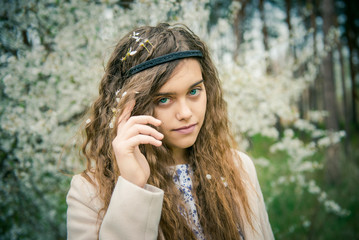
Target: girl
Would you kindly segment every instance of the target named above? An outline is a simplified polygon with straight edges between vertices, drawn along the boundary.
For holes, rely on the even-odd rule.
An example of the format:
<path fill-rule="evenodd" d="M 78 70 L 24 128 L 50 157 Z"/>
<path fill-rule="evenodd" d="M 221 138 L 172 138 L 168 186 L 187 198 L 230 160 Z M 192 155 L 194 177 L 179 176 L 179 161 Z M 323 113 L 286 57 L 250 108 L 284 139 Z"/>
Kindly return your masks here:
<path fill-rule="evenodd" d="M 135 29 L 119 41 L 107 65 L 105 74 L 101 81 L 98 99 L 94 102 L 85 130 L 86 136 L 82 151 L 87 160 L 87 169 L 81 174 L 73 177 L 67 199 L 67 223 L 68 239 L 224 239 L 274 239 L 253 163 L 248 156 L 235 150 L 235 143 L 229 130 L 226 105 L 222 97 L 222 92 L 216 69 L 213 64 L 206 46 L 198 37 L 185 26 L 177 25 L 160 24 L 155 27 L 146 26 Z"/>

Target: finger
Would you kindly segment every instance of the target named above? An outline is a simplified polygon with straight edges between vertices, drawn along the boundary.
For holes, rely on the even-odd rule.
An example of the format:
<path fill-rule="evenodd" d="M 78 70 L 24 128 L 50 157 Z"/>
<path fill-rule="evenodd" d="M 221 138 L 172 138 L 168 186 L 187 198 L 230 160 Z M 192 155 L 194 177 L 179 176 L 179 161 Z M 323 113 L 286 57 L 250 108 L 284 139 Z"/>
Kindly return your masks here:
<path fill-rule="evenodd" d="M 125 121 L 125 122 L 130 118 L 131 114 L 132 111 L 134 107 L 136 102 L 135 99 L 133 99 L 131 100 L 126 103 L 123 111 L 119 118 L 118 122 L 120 122 Z"/>
<path fill-rule="evenodd" d="M 131 114 L 132 111 L 136 103 L 134 99 L 126 103 L 124 109 L 119 117 L 117 122 L 118 126 L 117 133 L 119 133 L 120 126 L 126 123 L 126 121 L 130 118 Z"/>
<path fill-rule="evenodd" d="M 142 124 L 136 124 L 123 133 L 123 138 L 126 139 L 127 139 L 140 134 L 144 135 L 148 135 L 153 137 L 159 140 L 162 140 L 164 136 L 163 134 L 158 131 L 154 128 L 150 126 Z"/>
<path fill-rule="evenodd" d="M 162 141 L 158 140 L 151 136 L 139 134 L 129 139 L 125 142 L 130 146 L 134 148 L 141 144 L 150 144 L 158 147 L 162 145 Z"/>
<path fill-rule="evenodd" d="M 150 124 L 156 126 L 160 126 L 161 124 L 161 120 L 157 119 L 152 116 L 148 115 L 140 115 L 138 116 L 133 116 L 129 118 L 126 124 L 126 127 L 130 127 L 136 124 L 141 124 L 145 125 Z"/>

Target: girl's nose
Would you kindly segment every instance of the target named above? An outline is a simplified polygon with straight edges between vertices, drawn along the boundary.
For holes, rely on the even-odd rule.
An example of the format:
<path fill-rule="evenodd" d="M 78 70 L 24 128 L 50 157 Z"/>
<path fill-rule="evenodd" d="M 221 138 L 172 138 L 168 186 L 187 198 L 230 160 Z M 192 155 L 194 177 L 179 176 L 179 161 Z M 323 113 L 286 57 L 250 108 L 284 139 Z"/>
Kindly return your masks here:
<path fill-rule="evenodd" d="M 187 100 L 183 100 L 178 102 L 178 109 L 176 115 L 176 117 L 179 121 L 183 120 L 187 120 L 191 118 L 192 116 L 192 112 L 189 105 L 186 101 Z"/>

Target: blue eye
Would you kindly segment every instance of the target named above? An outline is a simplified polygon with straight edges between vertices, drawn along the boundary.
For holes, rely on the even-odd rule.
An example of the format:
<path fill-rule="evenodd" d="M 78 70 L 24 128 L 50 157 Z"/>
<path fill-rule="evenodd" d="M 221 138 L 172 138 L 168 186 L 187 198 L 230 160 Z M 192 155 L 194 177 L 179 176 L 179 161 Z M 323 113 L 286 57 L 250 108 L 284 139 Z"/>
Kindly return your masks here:
<path fill-rule="evenodd" d="M 193 96 L 198 94 L 199 90 L 200 89 L 193 89 L 188 93 Z"/>
<path fill-rule="evenodd" d="M 159 101 L 160 104 L 164 104 L 168 102 L 170 100 L 167 98 L 161 98 Z"/>

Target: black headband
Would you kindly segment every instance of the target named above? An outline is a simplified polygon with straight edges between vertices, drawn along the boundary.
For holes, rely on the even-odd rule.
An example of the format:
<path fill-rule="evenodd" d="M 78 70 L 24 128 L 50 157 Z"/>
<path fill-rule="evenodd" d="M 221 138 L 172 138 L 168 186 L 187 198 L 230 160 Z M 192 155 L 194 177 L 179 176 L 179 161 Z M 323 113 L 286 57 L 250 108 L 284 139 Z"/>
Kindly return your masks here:
<path fill-rule="evenodd" d="M 152 67 L 168 62 L 180 59 L 194 57 L 203 57 L 203 53 L 199 50 L 188 50 L 190 51 L 186 51 L 176 52 L 164 55 L 144 62 L 137 65 L 133 67 L 127 72 L 125 76 L 129 77 L 137 73 Z"/>

